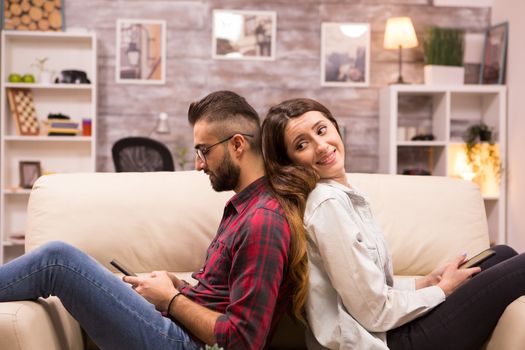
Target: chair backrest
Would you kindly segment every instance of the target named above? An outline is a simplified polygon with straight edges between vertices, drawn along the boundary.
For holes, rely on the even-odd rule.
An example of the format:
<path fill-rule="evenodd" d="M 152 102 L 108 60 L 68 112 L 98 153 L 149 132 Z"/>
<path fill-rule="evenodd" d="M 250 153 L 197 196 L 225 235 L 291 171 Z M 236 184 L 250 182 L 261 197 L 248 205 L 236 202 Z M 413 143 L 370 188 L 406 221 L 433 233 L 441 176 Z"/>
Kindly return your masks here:
<path fill-rule="evenodd" d="M 175 171 L 173 159 L 171 153 L 167 147 L 162 143 L 152 139 L 144 137 L 127 137 L 117 141 L 112 147 L 112 156 L 116 172 L 143 172 L 166 171 Z"/>

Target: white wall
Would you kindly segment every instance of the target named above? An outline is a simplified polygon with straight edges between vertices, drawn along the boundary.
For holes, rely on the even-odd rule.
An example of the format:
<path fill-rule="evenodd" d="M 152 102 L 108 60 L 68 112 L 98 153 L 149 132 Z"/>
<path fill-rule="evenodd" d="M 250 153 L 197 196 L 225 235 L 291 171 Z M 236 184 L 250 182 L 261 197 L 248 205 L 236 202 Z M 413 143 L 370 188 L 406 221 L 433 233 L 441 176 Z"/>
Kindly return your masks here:
<path fill-rule="evenodd" d="M 492 23 L 496 24 L 503 21 L 508 21 L 510 29 L 507 57 L 508 114 L 508 153 L 506 174 L 507 178 L 507 229 L 508 243 L 519 252 L 525 251 L 525 158 L 524 154 L 525 146 L 525 100 L 524 96 L 525 90 L 525 42 L 523 38 L 525 31 L 525 0 L 494 0 L 492 8 Z"/>

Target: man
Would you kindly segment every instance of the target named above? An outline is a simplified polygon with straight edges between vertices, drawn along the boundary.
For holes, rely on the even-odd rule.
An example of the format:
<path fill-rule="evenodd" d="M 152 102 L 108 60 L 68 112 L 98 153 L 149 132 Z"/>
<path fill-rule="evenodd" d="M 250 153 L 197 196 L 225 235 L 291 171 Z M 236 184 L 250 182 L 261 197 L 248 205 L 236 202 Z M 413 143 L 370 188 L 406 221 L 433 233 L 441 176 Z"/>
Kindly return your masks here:
<path fill-rule="evenodd" d="M 195 167 L 208 175 L 215 191 L 235 191 L 236 195 L 226 204 L 223 217 L 216 236 L 208 249 L 206 261 L 203 268 L 192 276 L 200 283 L 192 287 L 165 272 L 154 272 L 151 278 L 125 277 L 125 281 L 131 283 L 136 291 L 161 310 L 165 311 L 193 335 L 208 344 L 218 344 L 228 349 L 259 349 L 264 347 L 267 339 L 289 302 L 291 287 L 287 277 L 288 255 L 290 243 L 290 229 L 278 202 L 271 194 L 266 180 L 261 148 L 260 122 L 257 113 L 241 96 L 229 91 L 218 91 L 191 105 L 188 114 L 189 123 L 193 126 L 196 155 Z"/>
<path fill-rule="evenodd" d="M 194 129 L 194 140 L 196 152 L 196 168 L 208 174 L 213 188 L 218 191 L 233 190 L 237 193 L 226 204 L 223 217 L 216 236 L 208 248 L 206 261 L 202 269 L 192 275 L 199 283 L 193 287 L 164 271 L 153 271 L 149 277 L 125 277 L 131 288 L 93 259 L 70 245 L 59 242 L 49 243 L 0 267 L 0 301 L 24 300 L 56 295 L 101 349 L 199 349 L 216 343 L 226 349 L 261 349 L 291 300 L 291 283 L 287 273 L 291 232 L 278 201 L 271 194 L 265 177 L 260 141 L 260 128 L 258 115 L 243 98 L 233 92 L 218 91 L 189 106 L 189 119 Z"/>

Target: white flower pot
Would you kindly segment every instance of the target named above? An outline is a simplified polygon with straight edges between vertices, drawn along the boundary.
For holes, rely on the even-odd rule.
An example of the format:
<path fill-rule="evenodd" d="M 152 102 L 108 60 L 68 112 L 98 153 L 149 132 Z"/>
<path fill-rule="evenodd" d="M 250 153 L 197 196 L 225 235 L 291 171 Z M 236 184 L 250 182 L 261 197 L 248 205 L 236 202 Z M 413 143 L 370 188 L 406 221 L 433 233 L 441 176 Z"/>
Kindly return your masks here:
<path fill-rule="evenodd" d="M 39 75 L 39 82 L 42 84 L 51 84 L 52 82 L 52 72 L 48 71 L 41 71 Z"/>
<path fill-rule="evenodd" d="M 445 66 L 437 65 L 424 65 L 424 81 L 426 85 L 462 85 L 464 82 L 464 77 L 465 71 L 464 67 Z"/>

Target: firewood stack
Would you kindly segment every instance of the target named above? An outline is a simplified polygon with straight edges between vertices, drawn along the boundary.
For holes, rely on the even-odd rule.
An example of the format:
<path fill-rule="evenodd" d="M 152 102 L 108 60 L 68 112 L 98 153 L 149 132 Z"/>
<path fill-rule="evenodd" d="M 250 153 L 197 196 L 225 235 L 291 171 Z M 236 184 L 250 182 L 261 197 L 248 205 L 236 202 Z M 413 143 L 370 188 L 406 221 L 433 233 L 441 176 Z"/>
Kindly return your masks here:
<path fill-rule="evenodd" d="M 62 30 L 62 15 L 61 11 L 62 5 L 62 0 L 0 0 L 4 2 L 4 21 L 5 19 L 4 29 L 15 30 L 28 30 L 51 31 L 58 31 Z"/>

